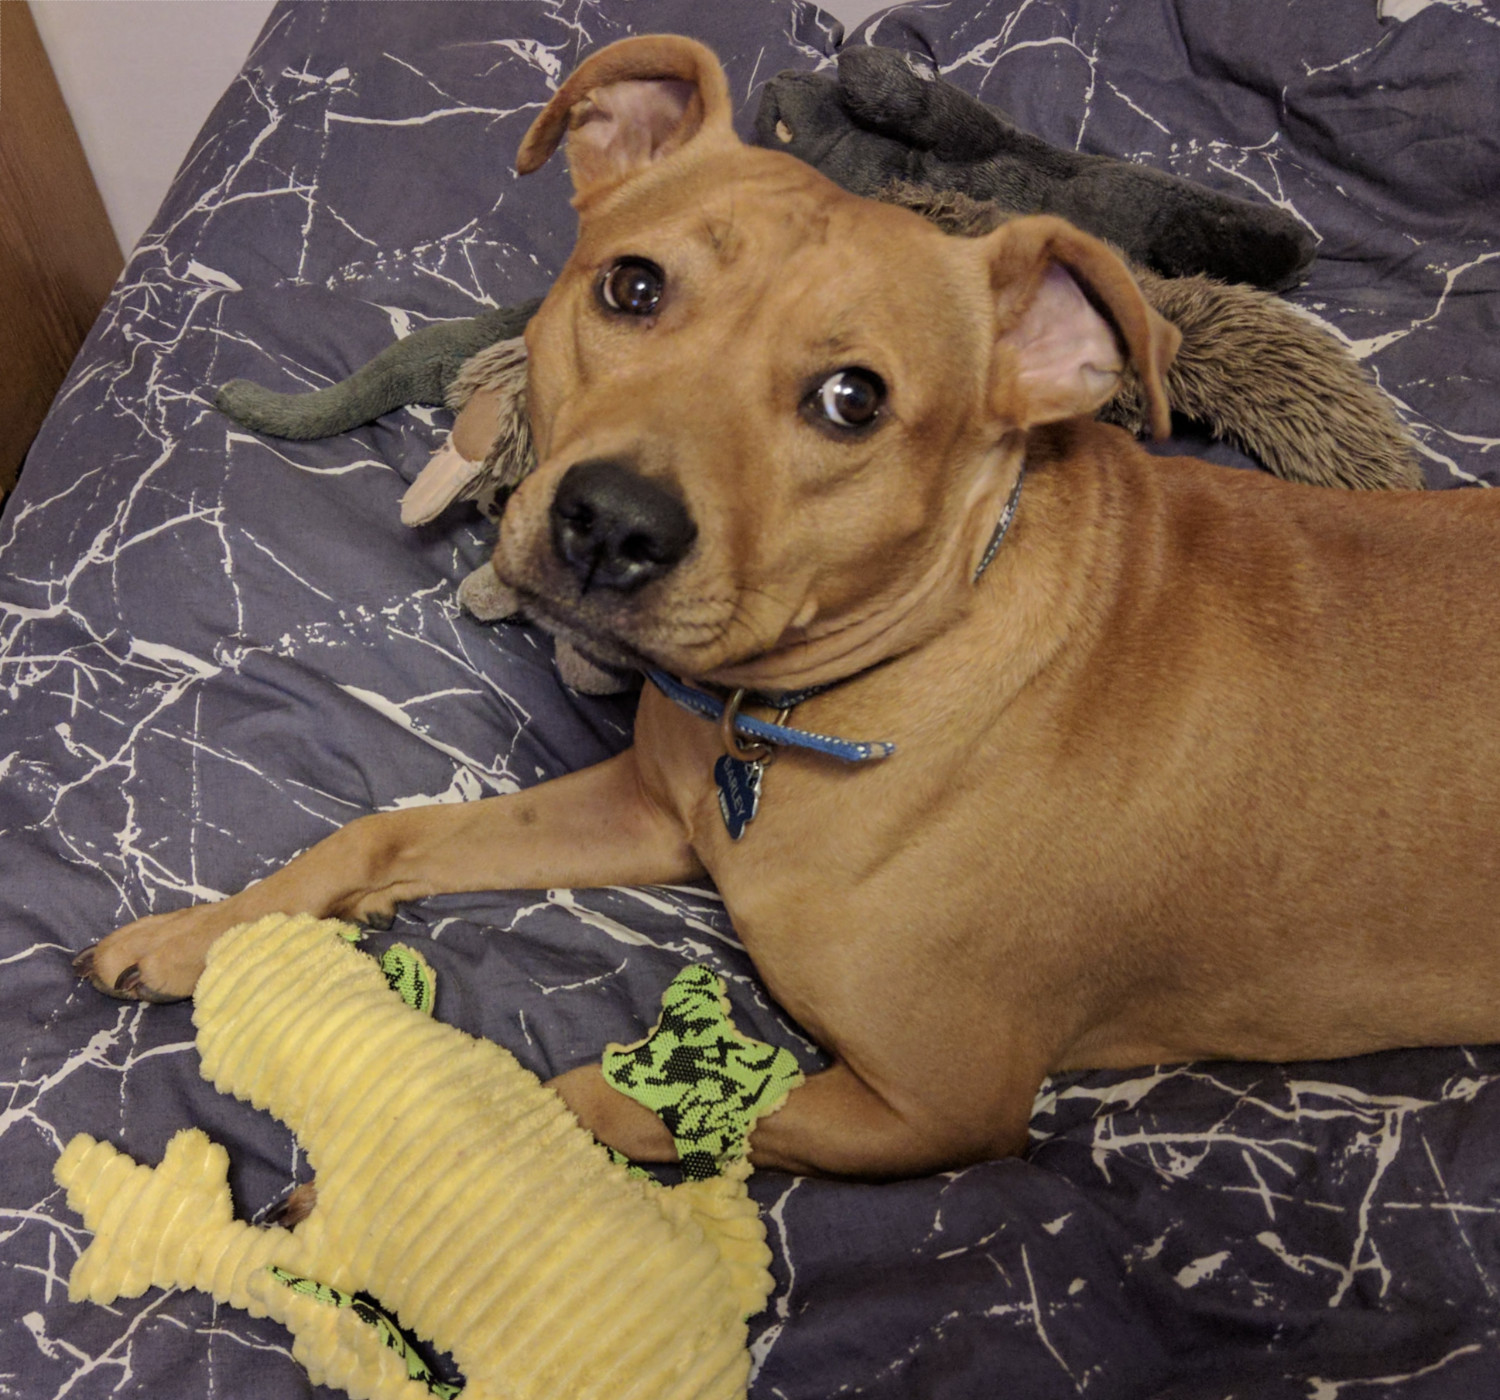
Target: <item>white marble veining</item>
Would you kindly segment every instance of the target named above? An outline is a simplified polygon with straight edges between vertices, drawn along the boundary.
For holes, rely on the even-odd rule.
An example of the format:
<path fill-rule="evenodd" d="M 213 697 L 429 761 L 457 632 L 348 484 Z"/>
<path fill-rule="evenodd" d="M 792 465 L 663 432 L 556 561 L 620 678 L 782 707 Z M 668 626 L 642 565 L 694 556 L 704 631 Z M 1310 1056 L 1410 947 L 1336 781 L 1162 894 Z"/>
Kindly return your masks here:
<path fill-rule="evenodd" d="M 418 410 L 321 444 L 274 443 L 234 427 L 209 408 L 210 386 L 239 374 L 285 389 L 332 383 L 409 329 L 539 293 L 565 253 L 573 223 L 560 170 L 517 181 L 508 163 L 530 116 L 583 51 L 637 27 L 696 30 L 718 44 L 742 105 L 779 68 L 828 65 L 836 24 L 807 5 L 542 0 L 526 5 L 284 5 L 202 138 L 80 357 L 0 525 L 0 1140 L 0 1273 L 13 1321 L 0 1331 L 0 1396 L 29 1400 L 313 1395 L 278 1329 L 187 1295 L 153 1293 L 107 1310 L 65 1303 L 65 1277 L 86 1240 L 49 1175 L 61 1142 L 84 1129 L 155 1161 L 175 1128 L 196 1122 L 230 1145 L 238 1209 L 255 1216 L 306 1166 L 285 1130 L 199 1081 L 187 1008 L 119 1006 L 74 983 L 67 960 L 117 921 L 234 890 L 361 811 L 502 793 L 602 757 L 627 741 L 630 704 L 567 696 L 535 631 L 480 626 L 457 611 L 452 585 L 483 557 L 486 527 L 457 513 L 415 532 L 399 526 L 397 500 L 441 434 L 443 414 Z M 1487 1396 L 1500 1367 L 1500 1051 L 1442 1050 L 1315 1066 L 1202 1065 L 1059 1078 L 1039 1096 L 1029 1157 L 887 1187 L 757 1177 L 779 1286 L 753 1331 L 754 1396 L 1255 1396 L 1257 1400 Z M 1056 142 L 1135 158 L 1288 208 L 1323 238 L 1324 259 L 1294 301 L 1339 336 L 1390 392 L 1419 435 L 1434 484 L 1500 480 L 1495 314 L 1500 286 L 1494 194 L 1422 182 L 1475 114 L 1446 108 L 1430 116 L 1433 151 L 1402 154 L 1395 168 L 1404 217 L 1370 152 L 1403 80 L 1496 71 L 1495 16 L 1477 1 L 1393 6 L 1295 0 L 1274 25 L 1234 5 L 1129 6 L 1104 0 L 930 0 L 877 19 L 865 37 L 921 48 L 942 72 Z M 428 940 L 445 1019 L 503 1041 L 541 1074 L 569 1068 L 649 1025 L 669 976 L 686 960 L 710 961 L 729 979 L 741 1023 L 816 1063 L 816 1050 L 764 995 L 710 891 L 530 891 L 432 900 L 405 912 L 395 933 Z M 1475 168 L 1496 170 L 1492 132 L 1474 131 Z"/>

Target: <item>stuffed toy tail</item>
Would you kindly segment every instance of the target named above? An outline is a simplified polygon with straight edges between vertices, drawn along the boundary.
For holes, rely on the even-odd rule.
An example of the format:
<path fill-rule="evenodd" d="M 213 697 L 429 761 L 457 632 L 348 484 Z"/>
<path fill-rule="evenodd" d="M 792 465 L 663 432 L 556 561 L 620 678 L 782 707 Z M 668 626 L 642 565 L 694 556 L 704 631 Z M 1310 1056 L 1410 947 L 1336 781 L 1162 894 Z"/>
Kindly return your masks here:
<path fill-rule="evenodd" d="M 252 431 L 286 439 L 311 440 L 343 433 L 408 404 L 445 405 L 448 388 L 467 359 L 496 342 L 519 336 L 541 302 L 535 299 L 510 307 L 496 308 L 474 317 L 425 327 L 386 348 L 347 379 L 321 390 L 299 394 L 278 393 L 243 379 L 230 380 L 217 391 L 213 402 L 218 409 Z"/>
<path fill-rule="evenodd" d="M 1137 269 L 1137 277 L 1148 302 L 1183 333 L 1181 349 L 1163 379 L 1172 409 L 1258 460 L 1276 476 L 1317 485 L 1369 489 L 1421 489 L 1424 484 L 1415 441 L 1380 388 L 1329 332 L 1286 302 L 1250 287 L 1221 284 L 1207 277 L 1163 278 Z M 1147 422 L 1146 399 L 1133 372 L 1099 416 L 1142 436 Z"/>
<path fill-rule="evenodd" d="M 1250 286 L 1222 282 L 1207 276 L 1162 277 L 1135 263 L 1131 269 L 1148 304 L 1183 334 L 1178 353 L 1163 378 L 1172 412 L 1208 428 L 1213 436 L 1250 454 L 1275 476 L 1316 485 L 1360 489 L 1421 489 L 1424 484 L 1415 440 L 1390 401 L 1363 367 L 1328 330 L 1287 301 Z M 983 236 L 1009 217 L 1002 206 L 908 182 L 895 182 L 881 191 L 882 200 L 909 208 L 956 236 Z M 1150 428 L 1144 395 L 1133 371 L 1127 371 L 1117 394 L 1098 414 L 1142 438 Z"/>

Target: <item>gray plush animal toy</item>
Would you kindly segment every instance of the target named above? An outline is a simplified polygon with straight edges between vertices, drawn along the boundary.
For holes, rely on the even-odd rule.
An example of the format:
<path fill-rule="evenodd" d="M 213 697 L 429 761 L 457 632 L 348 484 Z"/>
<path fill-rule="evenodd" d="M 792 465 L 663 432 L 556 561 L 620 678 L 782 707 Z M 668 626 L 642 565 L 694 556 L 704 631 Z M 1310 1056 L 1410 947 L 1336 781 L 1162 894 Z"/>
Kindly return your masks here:
<path fill-rule="evenodd" d="M 938 77 L 898 50 L 854 45 L 839 54 L 836 76 L 787 70 L 766 84 L 756 119 L 756 136 L 762 146 L 790 151 L 854 193 L 880 198 L 891 184 L 916 185 L 997 205 L 1013 214 L 1052 213 L 1111 243 L 1135 263 L 1168 278 L 1200 275 L 1280 291 L 1295 285 L 1314 259 L 1315 239 L 1307 228 L 1279 209 L 1234 198 L 1133 162 L 1056 147 L 1012 125 L 1005 115 Z"/>

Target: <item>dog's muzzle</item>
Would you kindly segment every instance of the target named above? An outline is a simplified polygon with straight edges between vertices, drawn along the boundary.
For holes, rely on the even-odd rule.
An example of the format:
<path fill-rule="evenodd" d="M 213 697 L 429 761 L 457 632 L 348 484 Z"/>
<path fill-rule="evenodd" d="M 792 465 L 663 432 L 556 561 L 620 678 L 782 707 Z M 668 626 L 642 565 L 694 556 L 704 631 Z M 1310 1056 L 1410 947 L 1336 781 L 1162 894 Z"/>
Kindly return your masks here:
<path fill-rule="evenodd" d="M 577 576 L 582 593 L 596 587 L 627 594 L 670 571 L 687 555 L 698 530 L 684 503 L 672 492 L 615 460 L 592 460 L 573 465 L 558 484 L 550 509 L 552 544 L 555 556 Z"/>

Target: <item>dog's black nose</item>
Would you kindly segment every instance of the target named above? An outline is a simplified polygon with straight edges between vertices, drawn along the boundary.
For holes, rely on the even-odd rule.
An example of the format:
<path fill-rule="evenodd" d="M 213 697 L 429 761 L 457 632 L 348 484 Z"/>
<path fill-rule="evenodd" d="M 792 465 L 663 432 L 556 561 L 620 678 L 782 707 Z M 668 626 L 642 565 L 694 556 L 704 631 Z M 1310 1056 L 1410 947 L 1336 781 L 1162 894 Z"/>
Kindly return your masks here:
<path fill-rule="evenodd" d="M 671 492 L 616 461 L 596 460 L 575 464 L 564 474 L 551 503 L 552 544 L 557 557 L 572 569 L 584 589 L 599 587 L 627 593 L 668 572 L 687 554 L 698 530 L 684 504 Z"/>

